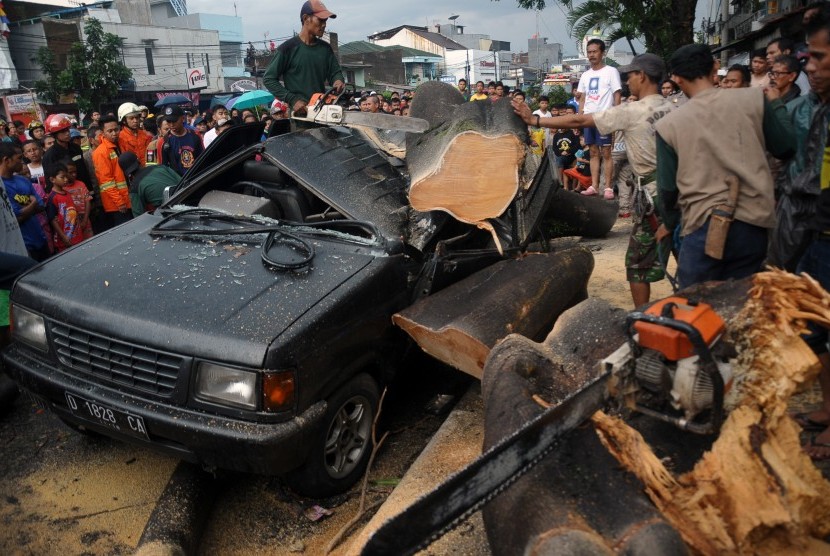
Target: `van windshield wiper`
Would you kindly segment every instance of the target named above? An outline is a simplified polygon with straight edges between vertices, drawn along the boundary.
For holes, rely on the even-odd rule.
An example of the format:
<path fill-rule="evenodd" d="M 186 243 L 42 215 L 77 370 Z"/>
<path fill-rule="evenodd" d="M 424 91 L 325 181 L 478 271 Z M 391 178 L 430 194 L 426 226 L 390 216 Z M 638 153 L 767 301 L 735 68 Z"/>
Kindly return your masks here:
<path fill-rule="evenodd" d="M 376 228 L 372 223 L 356 221 L 331 221 L 312 223 L 302 223 L 272 220 L 268 218 L 229 214 L 211 209 L 199 208 L 192 208 L 174 212 L 167 215 L 150 229 L 149 234 L 153 236 L 176 237 L 248 235 L 257 234 L 267 234 L 262 244 L 262 258 L 264 263 L 280 269 L 298 269 L 307 266 L 314 257 L 315 251 L 309 240 L 301 236 L 323 236 L 327 238 L 370 246 L 379 245 L 381 236 Z M 285 259 L 275 259 L 270 254 L 278 250 Z"/>
<path fill-rule="evenodd" d="M 233 215 L 203 208 L 194 208 L 175 212 L 166 216 L 149 230 L 150 236 L 180 237 L 267 234 L 261 246 L 261 256 L 263 263 L 276 269 L 295 270 L 309 266 L 315 255 L 315 250 L 310 242 L 288 231 L 290 227 L 275 221 L 271 223 L 244 215 Z M 279 252 L 279 258 L 272 257 L 271 252 Z"/>

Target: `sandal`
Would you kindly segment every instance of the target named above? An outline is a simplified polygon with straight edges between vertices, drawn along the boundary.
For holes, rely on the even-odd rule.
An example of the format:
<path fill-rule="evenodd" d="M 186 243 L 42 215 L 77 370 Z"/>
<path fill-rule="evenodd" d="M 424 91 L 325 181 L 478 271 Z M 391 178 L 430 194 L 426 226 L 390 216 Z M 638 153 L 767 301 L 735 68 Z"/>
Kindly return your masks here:
<path fill-rule="evenodd" d="M 819 435 L 812 435 L 809 443 L 804 446 L 804 449 L 810 457 L 812 461 L 817 462 L 830 460 L 830 443 L 826 442 L 819 442 L 815 440 Z M 813 448 L 817 448 L 819 450 L 810 450 Z"/>
<path fill-rule="evenodd" d="M 808 416 L 814 412 L 801 412 L 799 413 L 790 414 L 790 416 L 802 429 L 804 431 L 820 432 L 826 429 L 830 426 L 830 423 L 823 423 L 812 419 Z"/>

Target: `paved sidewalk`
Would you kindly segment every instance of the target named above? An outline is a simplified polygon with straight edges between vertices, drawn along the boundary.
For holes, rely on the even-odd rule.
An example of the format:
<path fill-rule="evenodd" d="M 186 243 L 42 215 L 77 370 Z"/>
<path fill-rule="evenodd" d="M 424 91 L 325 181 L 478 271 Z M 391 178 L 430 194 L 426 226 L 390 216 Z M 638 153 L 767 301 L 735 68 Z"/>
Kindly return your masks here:
<path fill-rule="evenodd" d="M 441 427 L 404 476 L 399 484 L 358 536 L 351 540 L 344 554 L 357 555 L 370 536 L 389 518 L 399 513 L 419 498 L 442 483 L 444 479 L 467 465 L 480 455 L 484 432 L 483 427 L 483 404 L 479 383 L 474 383 L 453 409 Z M 432 545 L 423 554 L 467 556 L 485 556 L 490 554 L 480 512 L 473 516 L 455 530 Z"/>

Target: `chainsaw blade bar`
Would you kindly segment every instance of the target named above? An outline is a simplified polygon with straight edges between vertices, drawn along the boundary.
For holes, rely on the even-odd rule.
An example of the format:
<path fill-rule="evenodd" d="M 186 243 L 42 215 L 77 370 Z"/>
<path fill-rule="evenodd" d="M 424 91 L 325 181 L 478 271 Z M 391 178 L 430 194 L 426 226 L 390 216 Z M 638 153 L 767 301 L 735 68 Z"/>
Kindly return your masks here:
<path fill-rule="evenodd" d="M 361 556 L 375 556 L 392 554 L 409 555 L 424 549 L 503 491 L 555 449 L 564 435 L 581 424 L 600 408 L 607 396 L 607 384 L 612 372 L 607 371 L 559 404 L 548 409 L 494 446 L 470 464 L 453 475 L 438 487 L 386 522 L 371 536 L 361 552 Z"/>
<path fill-rule="evenodd" d="M 382 129 L 391 130 L 397 130 L 416 133 L 422 133 L 429 129 L 429 121 L 419 118 L 399 116 L 389 114 L 373 113 L 353 111 L 344 111 L 342 115 L 342 123 L 348 125 L 360 125 Z"/>

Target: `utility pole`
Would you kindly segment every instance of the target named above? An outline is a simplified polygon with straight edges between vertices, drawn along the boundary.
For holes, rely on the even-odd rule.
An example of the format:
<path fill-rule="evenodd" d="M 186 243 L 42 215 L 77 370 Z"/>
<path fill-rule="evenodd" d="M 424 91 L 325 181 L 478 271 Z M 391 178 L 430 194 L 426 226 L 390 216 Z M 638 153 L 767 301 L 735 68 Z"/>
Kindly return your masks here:
<path fill-rule="evenodd" d="M 719 34 L 721 47 L 726 44 L 726 27 L 729 17 L 729 2 L 723 2 L 720 17 L 720 27 Z M 722 49 L 720 56 L 722 66 L 725 67 L 728 61 L 726 49 Z"/>
<path fill-rule="evenodd" d="M 470 70 L 469 53 L 469 49 L 467 49 L 466 52 L 466 60 L 465 79 L 467 83 L 467 86 L 471 88 L 470 79 Z"/>

